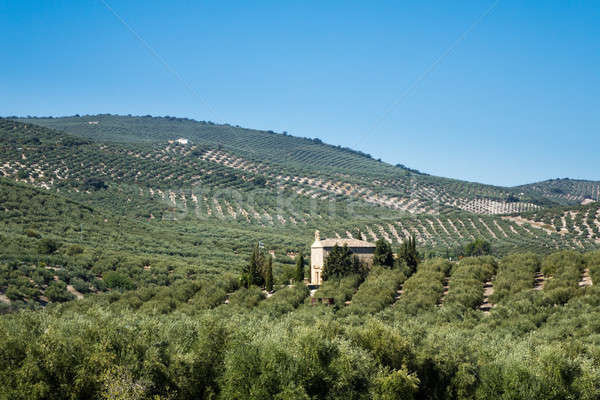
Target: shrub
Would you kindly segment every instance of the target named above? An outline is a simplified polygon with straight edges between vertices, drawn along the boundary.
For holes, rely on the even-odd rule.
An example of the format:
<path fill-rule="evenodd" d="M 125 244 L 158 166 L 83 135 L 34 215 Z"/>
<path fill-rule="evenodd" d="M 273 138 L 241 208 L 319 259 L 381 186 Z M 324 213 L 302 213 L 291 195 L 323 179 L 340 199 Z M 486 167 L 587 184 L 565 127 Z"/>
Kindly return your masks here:
<path fill-rule="evenodd" d="M 344 312 L 363 315 L 366 314 L 372 314 L 381 310 L 395 301 L 398 287 L 406 280 L 405 274 L 397 269 L 389 270 L 380 266 L 374 266 L 365 281 L 360 286 L 357 292 L 352 298 L 352 303 Z"/>
<path fill-rule="evenodd" d="M 114 271 L 110 271 L 104 275 L 103 280 L 107 287 L 113 289 L 130 290 L 135 288 L 134 284 L 129 277 L 121 273 Z"/>
<path fill-rule="evenodd" d="M 483 286 L 485 282 L 491 278 L 494 272 L 495 268 L 492 260 L 486 260 L 486 258 L 464 258 L 459 264 L 454 267 L 449 284 L 449 291 L 444 303 L 446 305 L 457 305 L 467 308 L 475 308 L 483 302 Z M 492 261 L 491 263 L 485 261 Z"/>
<path fill-rule="evenodd" d="M 229 300 L 231 305 L 235 305 L 247 308 L 249 309 L 255 307 L 259 302 L 265 298 L 265 296 L 261 289 L 255 286 L 251 286 L 248 288 L 241 288 L 235 292 L 231 295 Z"/>
<path fill-rule="evenodd" d="M 29 229 L 25 232 L 28 237 L 40 239 L 41 238 L 41 234 L 40 234 L 34 230 L 30 229 Z"/>
<path fill-rule="evenodd" d="M 60 244 L 58 241 L 51 239 L 48 238 L 41 240 L 38 245 L 38 251 L 40 254 L 44 254 L 49 255 L 54 253 L 60 248 Z"/>
<path fill-rule="evenodd" d="M 505 257 L 500 261 L 496 278 L 494 282 L 494 291 L 489 300 L 495 304 L 510 296 L 523 291 L 532 289 L 534 284 L 535 273 L 540 269 L 540 257 L 532 253 L 524 253 L 522 254 L 515 254 Z"/>
<path fill-rule="evenodd" d="M 81 245 L 75 244 L 73 245 L 72 245 L 68 248 L 67 253 L 70 256 L 81 254 L 84 252 L 84 248 Z"/>
<path fill-rule="evenodd" d="M 75 297 L 67 291 L 67 286 L 64 282 L 60 281 L 55 281 L 50 283 L 50 284 L 46 290 L 45 294 L 51 302 L 62 302 L 71 300 Z"/>
<path fill-rule="evenodd" d="M 90 286 L 90 284 L 79 278 L 72 278 L 70 282 L 74 289 L 82 293 L 88 293 L 91 291 Z"/>
<path fill-rule="evenodd" d="M 22 300 L 24 297 L 22 293 L 15 287 L 14 286 L 10 286 L 6 291 L 5 295 L 12 301 Z"/>
<path fill-rule="evenodd" d="M 397 303 L 399 309 L 413 315 L 430 308 L 436 305 L 442 296 L 444 289 L 444 280 L 452 265 L 447 261 L 440 259 L 433 259 L 420 264 L 415 274 L 404 283 L 403 288 L 404 292 Z"/>
<path fill-rule="evenodd" d="M 379 400 L 413 399 L 417 393 L 420 381 L 415 374 L 411 374 L 404 368 L 399 370 L 395 370 L 388 373 L 383 371 L 374 381 L 372 392 L 372 399 Z"/>

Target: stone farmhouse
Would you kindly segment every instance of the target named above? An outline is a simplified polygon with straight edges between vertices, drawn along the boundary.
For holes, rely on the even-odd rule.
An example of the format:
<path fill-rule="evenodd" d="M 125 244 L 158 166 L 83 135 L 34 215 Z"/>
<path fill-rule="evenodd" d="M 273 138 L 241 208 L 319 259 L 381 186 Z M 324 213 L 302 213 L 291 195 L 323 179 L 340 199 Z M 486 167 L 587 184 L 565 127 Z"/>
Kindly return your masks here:
<path fill-rule="evenodd" d="M 346 238 L 325 239 L 321 239 L 319 231 L 315 231 L 315 240 L 311 247 L 311 258 L 310 281 L 311 285 L 321 285 L 324 262 L 332 248 L 336 245 L 341 246 L 347 245 L 354 255 L 358 257 L 360 261 L 368 265 L 372 265 L 375 245 L 371 243 L 362 240 Z"/>

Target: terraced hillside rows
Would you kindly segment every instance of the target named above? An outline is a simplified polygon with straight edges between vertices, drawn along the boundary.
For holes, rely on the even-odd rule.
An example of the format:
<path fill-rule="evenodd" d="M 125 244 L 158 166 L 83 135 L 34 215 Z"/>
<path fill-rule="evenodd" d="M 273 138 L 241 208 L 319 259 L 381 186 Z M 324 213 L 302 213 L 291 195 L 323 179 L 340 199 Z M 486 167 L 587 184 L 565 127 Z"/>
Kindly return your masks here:
<path fill-rule="evenodd" d="M 220 146 L 172 140 L 164 142 L 123 143 L 101 142 L 69 135 L 35 125 L 0 119 L 0 173 L 14 180 L 52 190 L 83 203 L 150 221 L 188 221 L 191 230 L 201 221 L 226 221 L 234 226 L 257 233 L 261 229 L 270 228 L 280 243 L 288 243 L 284 238 L 292 236 L 309 242 L 315 229 L 320 229 L 331 237 L 360 236 L 367 240 L 385 239 L 396 245 L 413 234 L 421 246 L 440 255 L 477 238 L 484 238 L 492 242 L 499 253 L 520 249 L 534 249 L 547 252 L 563 248 L 590 249 L 598 244 L 593 222 L 586 217 L 580 226 L 582 231 L 595 233 L 586 237 L 573 228 L 570 232 L 554 232 L 536 228 L 535 223 L 524 223 L 516 217 L 504 218 L 488 215 L 523 207 L 543 211 L 540 205 L 511 200 L 504 203 L 492 199 L 493 195 L 511 196 L 509 191 L 500 192 L 497 188 L 480 185 L 468 184 L 451 186 L 451 191 L 467 198 L 476 194 L 490 196 L 486 199 L 460 201 L 447 195 L 438 204 L 437 186 L 415 178 L 420 176 L 409 171 L 408 186 L 402 186 L 402 179 L 374 179 L 367 183 L 363 177 L 346 174 L 314 175 L 293 175 L 263 160 L 243 158 Z M 480 203 L 479 213 L 461 210 Z"/>
<path fill-rule="evenodd" d="M 522 225 L 526 224 L 537 229 L 545 231 L 549 234 L 558 233 L 562 236 L 572 238 L 577 241 L 592 241 L 596 243 L 600 243 L 600 203 L 593 202 L 583 206 L 546 209 L 520 215 L 506 216 L 504 218 Z"/>
<path fill-rule="evenodd" d="M 600 201 L 600 182 L 596 181 L 579 180 L 566 178 L 564 179 L 555 179 L 521 186 L 516 188 L 539 193 L 545 197 L 553 200 L 565 205 L 584 204 L 590 201 Z"/>
<path fill-rule="evenodd" d="M 113 141 L 137 143 L 164 143 L 182 138 L 195 145 L 214 149 L 203 158 L 248 173 L 264 172 L 280 184 L 293 186 L 310 196 L 328 198 L 342 194 L 389 208 L 417 213 L 432 213 L 447 209 L 456 209 L 485 214 L 506 213 L 531 209 L 549 202 L 537 194 L 532 196 L 526 191 L 503 188 L 425 175 L 406 168 L 393 166 L 373 159 L 368 155 L 348 149 L 324 144 L 318 139 L 299 138 L 287 135 L 169 117 L 162 118 L 99 115 L 79 117 L 20 119 L 26 122 L 54 128 L 97 141 Z"/>
<path fill-rule="evenodd" d="M 337 230 L 333 227 L 324 231 L 328 237 L 356 237 L 359 230 L 362 239 L 373 241 L 384 239 L 395 245 L 399 244 L 411 236 L 415 237 L 420 246 L 430 249 L 437 249 L 440 255 L 446 254 L 443 249 L 454 249 L 479 238 L 484 238 L 493 243 L 495 251 L 506 253 L 514 249 L 536 249 L 536 251 L 548 252 L 566 248 L 585 250 L 595 249 L 599 245 L 598 235 L 587 237 L 566 233 L 560 233 L 538 228 L 533 224 L 514 217 L 476 216 L 465 214 L 451 214 L 436 216 L 419 216 L 402 219 L 362 223 L 346 231 Z"/>

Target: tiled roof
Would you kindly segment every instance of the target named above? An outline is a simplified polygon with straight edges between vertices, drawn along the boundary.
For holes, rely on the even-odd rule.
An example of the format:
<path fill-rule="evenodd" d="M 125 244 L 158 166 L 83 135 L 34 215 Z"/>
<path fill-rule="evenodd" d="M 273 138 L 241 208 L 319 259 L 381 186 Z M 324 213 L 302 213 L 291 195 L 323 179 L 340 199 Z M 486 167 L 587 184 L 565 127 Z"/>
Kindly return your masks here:
<path fill-rule="evenodd" d="M 332 247 L 337 244 L 338 246 L 342 246 L 345 244 L 349 247 L 358 247 L 375 248 L 375 245 L 366 241 L 356 239 L 344 238 L 337 239 L 325 239 L 315 242 L 311 247 Z"/>

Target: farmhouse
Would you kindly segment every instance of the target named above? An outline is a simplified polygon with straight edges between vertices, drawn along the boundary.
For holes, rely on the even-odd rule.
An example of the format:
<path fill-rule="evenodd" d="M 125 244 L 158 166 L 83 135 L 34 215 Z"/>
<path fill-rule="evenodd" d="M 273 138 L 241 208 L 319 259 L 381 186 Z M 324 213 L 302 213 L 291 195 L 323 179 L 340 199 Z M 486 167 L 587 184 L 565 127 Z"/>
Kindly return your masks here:
<path fill-rule="evenodd" d="M 371 243 L 362 240 L 346 238 L 330 239 L 325 239 L 321 240 L 318 229 L 315 233 L 315 240 L 311 247 L 311 263 L 310 282 L 314 285 L 320 285 L 322 282 L 322 273 L 325 260 L 331 250 L 335 245 L 342 246 L 347 245 L 354 255 L 358 256 L 360 261 L 368 265 L 372 264 L 375 245 Z"/>

